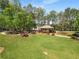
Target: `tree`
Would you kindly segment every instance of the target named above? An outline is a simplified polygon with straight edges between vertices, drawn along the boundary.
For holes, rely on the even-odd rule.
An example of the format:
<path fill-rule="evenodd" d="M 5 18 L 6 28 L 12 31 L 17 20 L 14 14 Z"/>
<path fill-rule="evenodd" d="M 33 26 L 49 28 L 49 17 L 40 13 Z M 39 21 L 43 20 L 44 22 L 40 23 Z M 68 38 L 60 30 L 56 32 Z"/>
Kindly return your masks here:
<path fill-rule="evenodd" d="M 66 10 L 65 8 L 64 16 L 65 18 L 68 22 L 68 27 L 66 27 L 70 29 L 68 30 L 74 30 L 75 27 L 74 22 L 75 22 L 78 11 L 77 9 L 73 8 L 67 8 Z"/>
<path fill-rule="evenodd" d="M 5 9 L 8 5 L 9 1 L 7 0 L 0 0 L 0 7 L 1 9 Z"/>
<path fill-rule="evenodd" d="M 35 21 L 37 24 L 37 26 L 39 26 L 43 24 L 44 20 L 45 10 L 43 8 L 39 7 L 40 8 L 34 8 L 34 12 L 33 12 L 35 17 Z"/>
<path fill-rule="evenodd" d="M 79 31 L 79 14 L 77 14 L 75 22 L 74 21 L 75 26 L 75 30 L 78 31 Z"/>
<path fill-rule="evenodd" d="M 27 30 L 29 31 L 36 27 L 36 25 L 34 21 L 31 19 L 33 19 L 32 14 L 29 14 L 27 17 Z"/>
<path fill-rule="evenodd" d="M 7 26 L 5 27 L 11 31 L 14 30 L 14 26 L 13 22 L 14 18 L 16 12 L 14 6 L 10 4 L 4 9 L 2 14 L 6 17 L 6 20 Z"/>
<path fill-rule="evenodd" d="M 50 24 L 51 21 L 51 24 L 55 24 L 56 22 L 57 17 L 56 12 L 57 11 L 52 11 L 54 10 L 50 11 L 48 15 L 47 14 L 47 19 L 49 26 Z"/>
<path fill-rule="evenodd" d="M 16 28 L 16 29 L 20 31 L 24 31 L 28 30 L 29 31 L 33 29 L 31 28 L 34 28 L 36 26 L 34 22 L 33 23 L 33 18 L 31 13 L 27 14 L 23 11 L 17 13 L 17 17 L 15 17 L 15 22 L 14 20 Z M 16 24 L 16 22 L 17 22 L 17 23 Z"/>
<path fill-rule="evenodd" d="M 27 13 L 33 13 L 33 8 L 31 4 L 28 4 L 26 8 Z"/>
<path fill-rule="evenodd" d="M 5 29 L 6 23 L 6 17 L 4 15 L 0 14 L 0 31 L 3 31 Z"/>
<path fill-rule="evenodd" d="M 29 31 L 36 27 L 36 23 L 38 28 L 38 26 L 41 26 L 46 24 L 50 25 L 55 26 L 53 27 L 57 30 L 79 30 L 79 26 L 78 28 L 79 24 L 79 10 L 78 10 L 74 8 L 68 8 L 64 10 L 66 11 L 62 12 L 62 11 L 58 13 L 57 12 L 53 10 L 51 11 L 47 14 L 45 13 L 45 9 L 44 9 L 40 7 L 37 8 L 32 6 L 33 5 L 29 4 L 26 6 L 24 7 L 26 8 L 21 8 L 18 6 L 15 7 L 15 6 L 9 3 L 8 4 L 8 0 L 0 0 L 0 11 L 2 8 L 2 13 L 0 13 L 0 27 L 1 29 L 5 29 L 11 31 L 23 31 L 28 30 Z"/>

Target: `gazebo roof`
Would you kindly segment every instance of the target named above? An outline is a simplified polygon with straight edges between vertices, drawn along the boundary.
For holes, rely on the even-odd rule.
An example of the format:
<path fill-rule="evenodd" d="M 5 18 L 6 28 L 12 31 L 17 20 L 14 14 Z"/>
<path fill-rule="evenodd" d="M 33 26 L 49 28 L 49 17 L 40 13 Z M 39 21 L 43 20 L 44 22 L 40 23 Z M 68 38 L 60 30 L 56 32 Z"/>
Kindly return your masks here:
<path fill-rule="evenodd" d="M 45 25 L 39 28 L 41 28 L 51 29 L 54 28 L 49 25 Z"/>

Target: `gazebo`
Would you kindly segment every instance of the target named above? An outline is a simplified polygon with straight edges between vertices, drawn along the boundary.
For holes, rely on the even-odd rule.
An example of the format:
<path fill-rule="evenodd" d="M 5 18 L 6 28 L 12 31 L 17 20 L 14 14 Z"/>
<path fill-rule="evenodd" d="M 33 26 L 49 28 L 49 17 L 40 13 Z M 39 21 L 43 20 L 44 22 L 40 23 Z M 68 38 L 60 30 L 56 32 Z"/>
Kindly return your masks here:
<path fill-rule="evenodd" d="M 40 29 L 43 33 L 50 33 L 54 31 L 54 28 L 49 25 L 43 25 L 45 26 L 41 26 Z"/>

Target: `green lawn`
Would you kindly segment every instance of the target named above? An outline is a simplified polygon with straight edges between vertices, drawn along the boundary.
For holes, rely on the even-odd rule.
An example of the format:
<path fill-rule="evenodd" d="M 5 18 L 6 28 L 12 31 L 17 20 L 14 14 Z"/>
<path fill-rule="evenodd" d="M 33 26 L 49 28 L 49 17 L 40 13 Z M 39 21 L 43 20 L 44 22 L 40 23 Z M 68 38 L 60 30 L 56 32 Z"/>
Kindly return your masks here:
<path fill-rule="evenodd" d="M 42 35 L 31 35 L 28 37 L 24 38 L 20 36 L 14 35 L 0 35 L 0 46 L 1 46 L 5 47 L 5 51 L 0 55 L 0 59 L 79 59 L 79 41 L 74 40 L 66 38 L 58 37 L 54 36 Z M 45 55 L 45 51 L 47 54 L 48 55 Z"/>

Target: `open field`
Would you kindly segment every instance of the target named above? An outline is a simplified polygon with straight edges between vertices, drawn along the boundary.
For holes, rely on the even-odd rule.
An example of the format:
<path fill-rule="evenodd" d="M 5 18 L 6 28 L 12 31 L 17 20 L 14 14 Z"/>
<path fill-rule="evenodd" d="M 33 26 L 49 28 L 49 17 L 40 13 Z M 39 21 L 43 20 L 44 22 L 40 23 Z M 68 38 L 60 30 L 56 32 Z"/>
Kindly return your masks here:
<path fill-rule="evenodd" d="M 73 40 L 68 38 L 60 37 L 46 35 L 42 35 L 36 34 L 38 35 L 34 34 L 36 35 L 29 35 L 31 36 L 24 38 L 26 37 L 22 37 L 17 35 L 0 35 L 0 46 L 4 47 L 5 49 L 3 53 L 1 54 L 0 55 L 0 59 L 79 59 L 79 41 Z"/>

